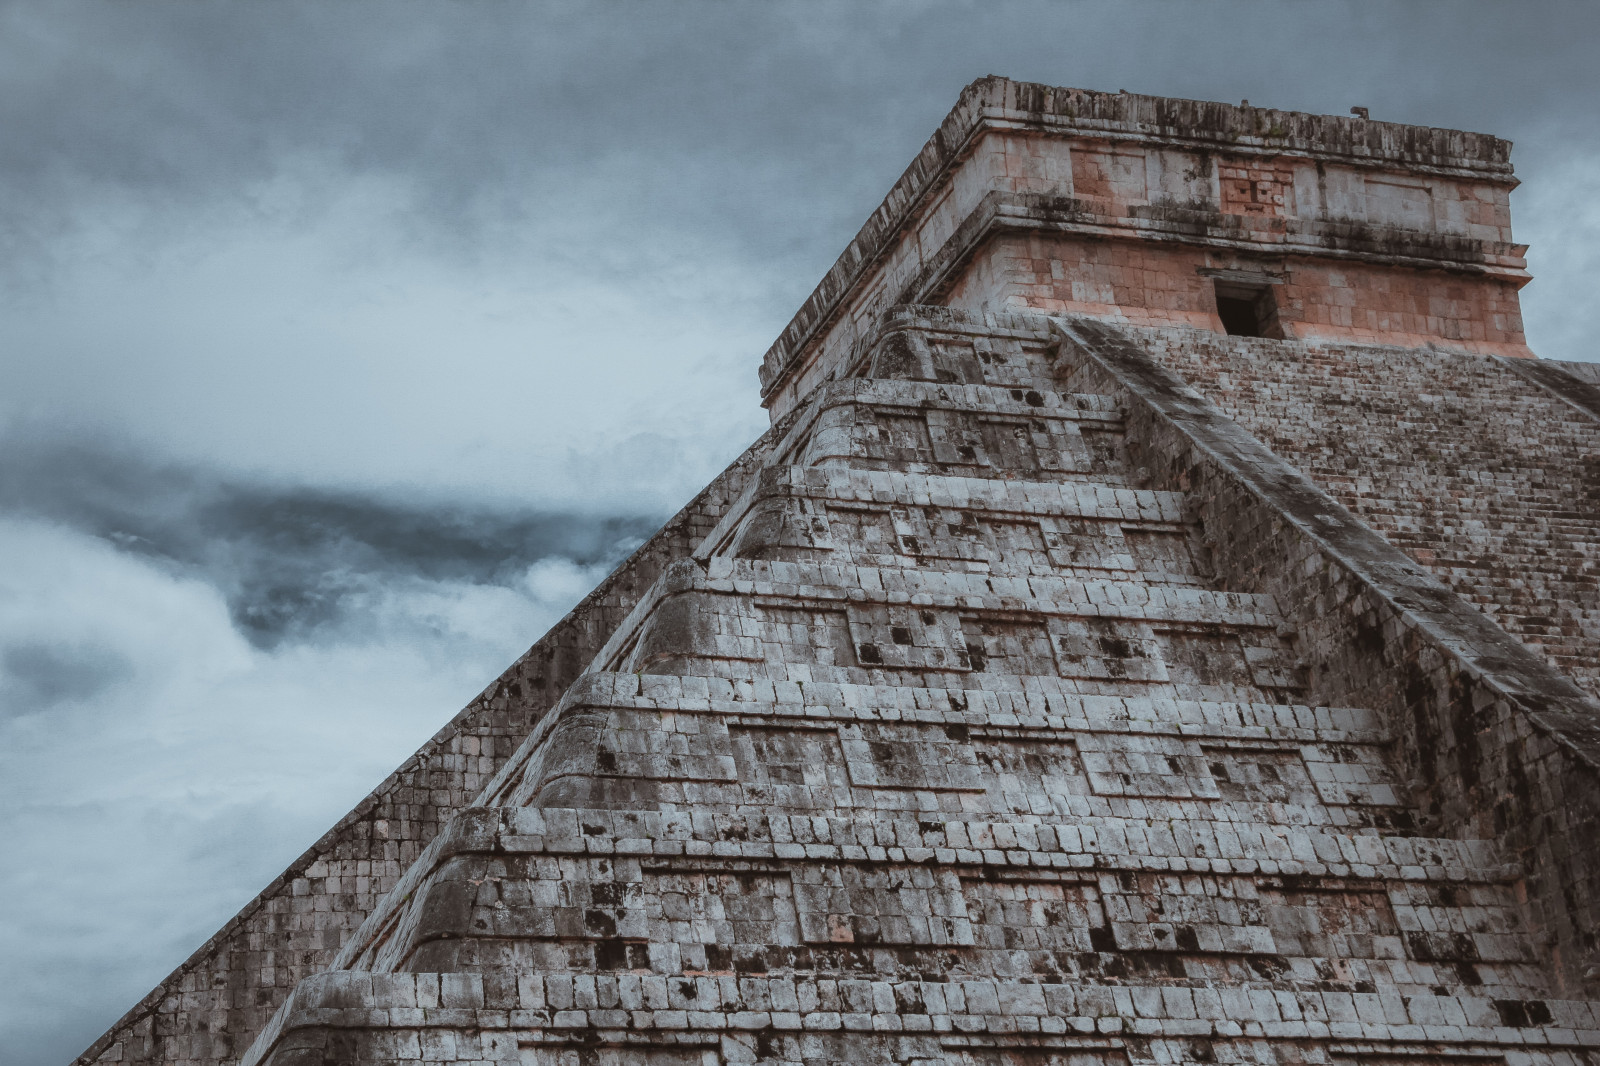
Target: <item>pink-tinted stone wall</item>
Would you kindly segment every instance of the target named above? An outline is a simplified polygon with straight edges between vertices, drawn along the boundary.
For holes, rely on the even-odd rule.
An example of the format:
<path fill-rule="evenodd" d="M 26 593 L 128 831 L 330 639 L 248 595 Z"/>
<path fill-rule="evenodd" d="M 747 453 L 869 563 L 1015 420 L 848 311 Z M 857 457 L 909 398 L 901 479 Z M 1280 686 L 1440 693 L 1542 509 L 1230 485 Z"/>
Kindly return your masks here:
<path fill-rule="evenodd" d="M 974 258 L 947 298 L 948 305 L 970 310 L 1027 311 L 1105 316 L 1142 326 L 1186 326 L 1223 332 L 1216 310 L 1214 277 L 1202 271 L 1256 273 L 1277 283 L 1269 286 L 1286 339 L 1368 342 L 1410 347 L 1438 346 L 1478 353 L 1528 357 L 1516 287 L 1492 277 L 1351 261 L 1286 257 L 1266 260 L 1198 247 L 1034 233 L 1001 235 L 991 240 Z"/>

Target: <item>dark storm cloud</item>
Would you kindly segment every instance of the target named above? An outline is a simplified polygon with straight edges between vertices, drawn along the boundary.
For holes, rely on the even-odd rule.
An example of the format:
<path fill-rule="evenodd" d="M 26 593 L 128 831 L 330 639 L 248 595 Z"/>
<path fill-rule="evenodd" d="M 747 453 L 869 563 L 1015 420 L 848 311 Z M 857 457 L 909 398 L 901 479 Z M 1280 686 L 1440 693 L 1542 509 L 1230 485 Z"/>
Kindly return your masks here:
<path fill-rule="evenodd" d="M 353 639 L 361 634 L 360 618 L 351 616 L 375 590 L 407 580 L 516 587 L 532 564 L 554 556 L 584 568 L 615 563 L 659 526 L 660 515 L 593 515 L 498 507 L 447 500 L 401 500 L 360 493 L 252 483 L 211 470 L 149 463 L 132 450 L 111 445 L 0 438 L 0 513 L 55 521 L 214 585 L 224 596 L 235 625 L 257 647 L 272 648 L 284 639 L 310 640 L 331 627 L 323 639 Z M 81 666 L 81 683 L 97 690 L 110 668 L 86 652 L 30 646 L 10 651 L 1 666 L 14 685 L 32 685 L 41 699 L 58 699 L 71 685 L 66 675 Z"/>
<path fill-rule="evenodd" d="M 413 577 L 442 582 L 513 585 L 538 560 L 557 555 L 580 566 L 617 561 L 659 524 L 648 518 L 535 513 L 513 514 L 445 506 L 418 508 L 380 500 L 305 491 L 278 493 L 231 486 L 194 515 L 211 551 L 223 545 L 232 577 L 225 588 L 233 618 L 254 644 L 267 647 L 288 636 L 309 640 L 315 628 L 346 623 L 350 601 L 390 580 Z"/>
<path fill-rule="evenodd" d="M 815 20 L 824 12 L 752 5 L 729 20 L 723 10 L 650 5 L 409 5 L 399 20 L 390 4 L 285 4 L 231 7 L 225 18 L 200 5 L 71 5 L 7 9 L 0 117 L 9 135 L 0 147 L 0 179 L 13 195 L 5 217 L 11 236 L 40 242 L 80 220 L 85 197 L 127 197 L 140 209 L 189 211 L 229 200 L 252 201 L 286 167 L 305 166 L 336 183 L 354 173 L 395 176 L 411 189 L 418 239 L 443 240 L 466 225 L 471 239 L 573 194 L 569 182 L 577 171 L 613 207 L 667 226 L 714 221 L 765 231 L 806 201 L 797 195 L 855 126 L 845 111 L 799 105 L 802 82 L 839 58 L 840 33 Z M 277 205 L 261 201 L 260 210 L 315 210 L 315 204 Z"/>
<path fill-rule="evenodd" d="M 0 178 L 10 194 L 4 216 L 11 234 L 39 237 L 79 216 L 84 195 L 124 193 L 142 205 L 189 208 L 215 198 L 254 198 L 258 184 L 299 161 L 326 166 L 331 182 L 351 172 L 397 175 L 415 189 L 414 222 L 438 240 L 443 222 L 474 237 L 573 192 L 567 183 L 581 172 L 599 197 L 627 191 L 610 206 L 658 226 L 723 226 L 771 252 L 796 243 L 836 249 L 840 228 L 858 221 L 967 80 L 990 71 L 1060 84 L 1209 97 L 1249 94 L 1260 104 L 1341 111 L 1360 101 L 1378 117 L 1517 133 L 1544 126 L 1595 136 L 1562 101 L 1595 88 L 1591 47 L 1600 15 L 1594 5 L 1264 5 L 984 4 L 499 4 L 403 5 L 352 2 L 256 5 L 132 4 L 11 5 L 3 15 Z M 815 236 L 788 231 L 804 221 L 824 223 Z"/>
<path fill-rule="evenodd" d="M 1514 207 L 1538 280 L 1524 295 L 1535 350 L 1580 359 L 1600 319 L 1587 297 L 1600 223 L 1579 218 L 1591 190 L 1559 191 L 1600 168 L 1600 133 L 1587 106 L 1600 84 L 1592 58 L 1600 7 L 1592 4 L 931 4 L 385 4 L 319 1 L 221 7 L 186 3 L 11 5 L 0 10 L 0 276 L 15 336 L 15 387 L 0 391 L 0 416 L 36 403 L 58 419 L 121 424 L 168 453 L 299 476 L 340 463 L 345 485 L 382 479 L 387 455 L 436 486 L 452 475 L 439 434 L 407 427 L 449 425 L 484 438 L 480 486 L 538 467 L 529 489 L 548 489 L 551 446 L 603 449 L 559 415 L 579 407 L 598 422 L 635 403 L 643 429 L 708 437 L 730 408 L 747 417 L 688 482 L 700 483 L 754 434 L 753 364 L 970 79 L 991 72 L 1040 81 L 1343 113 L 1358 103 L 1378 118 L 1485 130 L 1513 138 L 1524 182 Z M 614 391 L 571 377 L 527 402 L 527 422 L 469 420 L 459 398 L 470 388 L 505 406 L 504 384 L 534 368 L 605 361 Z M 251 390 L 272 394 L 259 408 L 300 427 L 280 442 L 254 414 L 186 433 L 175 400 L 217 410 Z M 685 401 L 699 417 L 662 427 L 662 389 L 687 385 L 695 345 L 714 369 Z M 406 353 L 358 315 L 375 307 L 429 340 Z M 664 361 L 642 333 L 669 313 L 683 343 Z M 454 359 L 460 388 L 436 388 L 431 377 Z M 614 492 L 624 472 L 613 467 L 595 486 Z M 124 335 L 137 354 L 122 362 L 112 351 Z M 198 249 L 239 249 L 214 265 Z M 386 406 L 365 409 L 377 378 Z"/>
<path fill-rule="evenodd" d="M 67 700 L 81 701 L 95 696 L 132 673 L 131 665 L 114 650 L 94 645 L 27 642 L 0 649 L 0 716 L 25 711 L 34 712 Z"/>

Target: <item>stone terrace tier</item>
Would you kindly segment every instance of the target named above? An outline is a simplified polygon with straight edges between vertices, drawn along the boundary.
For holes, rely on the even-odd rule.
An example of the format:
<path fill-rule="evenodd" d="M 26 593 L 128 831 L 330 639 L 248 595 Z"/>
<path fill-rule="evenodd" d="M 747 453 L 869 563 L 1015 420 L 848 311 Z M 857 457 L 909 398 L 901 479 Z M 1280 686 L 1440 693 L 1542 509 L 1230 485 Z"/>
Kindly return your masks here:
<path fill-rule="evenodd" d="M 868 813 L 849 816 L 621 812 L 567 808 L 486 808 L 463 813 L 461 825 L 430 854 L 405 904 L 387 910 L 342 957 L 352 968 L 372 972 L 647 973 L 671 976 L 821 976 L 889 981 L 987 976 L 1055 984 L 1140 984 L 1189 989 L 1250 988 L 1355 993 L 1381 985 L 1386 994 L 1544 998 L 1546 985 L 1519 929 L 1515 903 L 1491 849 L 1472 842 L 1388 838 L 1289 828 L 1224 837 L 1118 826 L 1008 822 Z"/>
<path fill-rule="evenodd" d="M 490 804 L 548 804 L 557 792 L 578 806 L 647 806 L 664 810 L 753 814 L 839 810 L 1003 813 L 1020 822 L 1069 817 L 1077 824 L 1119 827 L 1128 818 L 1186 822 L 1190 833 L 1236 832 L 1243 825 L 1313 825 L 1410 835 L 1413 824 L 1401 787 L 1382 754 L 1388 738 L 1370 711 L 1280 704 L 1211 702 L 1153 697 L 1083 696 L 1063 685 L 1032 684 L 1027 692 L 672 678 L 657 682 L 651 675 L 595 674 L 568 697 L 486 795 Z"/>

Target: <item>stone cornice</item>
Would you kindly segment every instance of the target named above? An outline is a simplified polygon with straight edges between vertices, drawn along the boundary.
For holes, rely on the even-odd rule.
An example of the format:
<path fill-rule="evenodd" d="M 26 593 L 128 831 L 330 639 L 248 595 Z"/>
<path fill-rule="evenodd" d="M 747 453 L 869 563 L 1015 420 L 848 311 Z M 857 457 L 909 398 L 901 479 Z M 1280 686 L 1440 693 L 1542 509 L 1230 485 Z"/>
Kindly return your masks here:
<path fill-rule="evenodd" d="M 1046 232 L 1100 238 L 1188 244 L 1269 257 L 1305 256 L 1403 267 L 1492 275 L 1519 287 L 1530 280 L 1522 254 L 1526 247 L 1354 222 L 1265 218 L 1155 205 L 1140 205 L 1124 216 L 1106 213 L 1097 202 L 1064 197 L 994 192 L 989 194 L 897 297 L 895 303 L 932 303 L 988 238 L 1000 233 Z"/>
<path fill-rule="evenodd" d="M 763 398 L 769 398 L 801 363 L 800 355 L 834 320 L 859 282 L 865 278 L 985 133 L 996 130 L 1141 142 L 1246 155 L 1301 156 L 1351 166 L 1385 168 L 1515 186 L 1509 155 L 1512 143 L 1486 134 L 1192 100 L 1053 87 L 990 76 L 967 85 L 958 102 L 763 357 L 760 375 Z"/>

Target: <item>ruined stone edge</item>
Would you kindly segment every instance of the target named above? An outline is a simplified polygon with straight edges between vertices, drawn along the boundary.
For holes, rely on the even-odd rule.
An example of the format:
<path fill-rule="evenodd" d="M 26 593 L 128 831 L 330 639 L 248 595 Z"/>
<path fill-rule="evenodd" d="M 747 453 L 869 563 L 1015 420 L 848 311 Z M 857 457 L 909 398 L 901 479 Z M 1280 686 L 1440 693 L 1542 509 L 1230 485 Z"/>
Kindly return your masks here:
<path fill-rule="evenodd" d="M 1559 361 L 1512 359 L 1494 355 L 1496 360 L 1508 370 L 1516 374 L 1558 400 L 1595 420 L 1600 422 L 1600 387 L 1581 377 Z"/>

